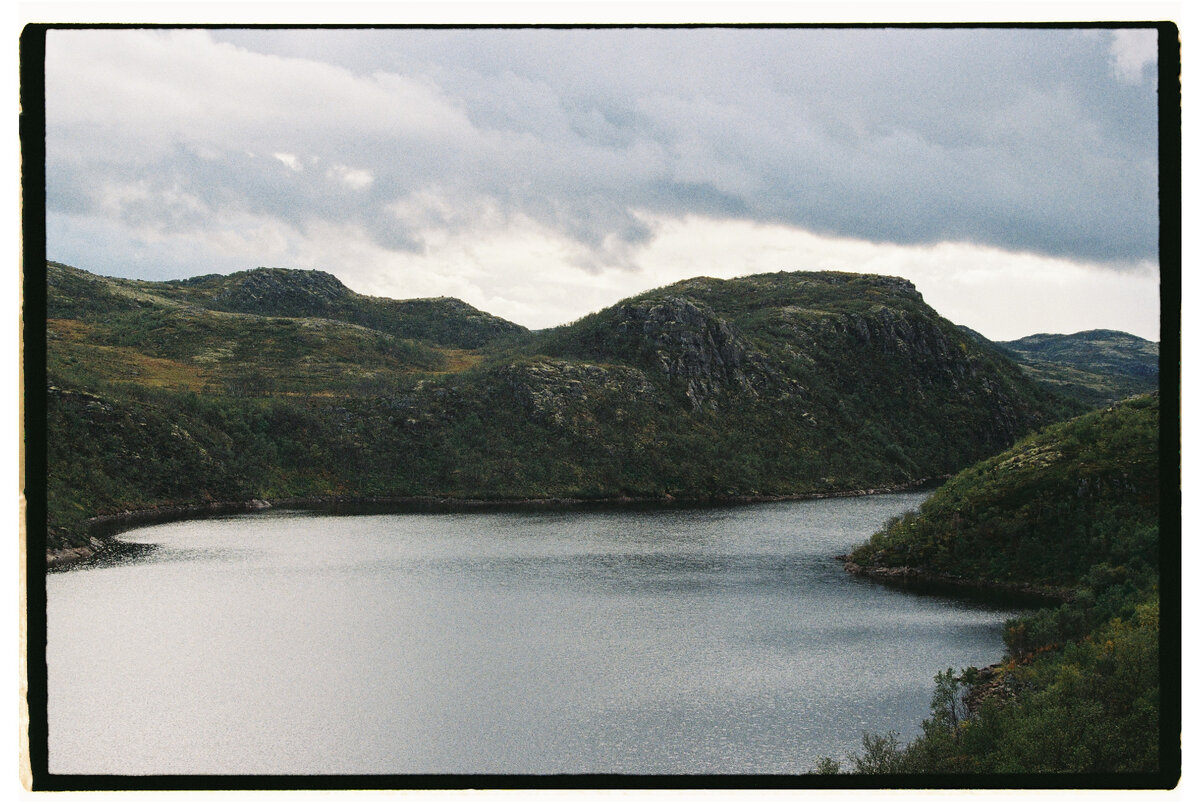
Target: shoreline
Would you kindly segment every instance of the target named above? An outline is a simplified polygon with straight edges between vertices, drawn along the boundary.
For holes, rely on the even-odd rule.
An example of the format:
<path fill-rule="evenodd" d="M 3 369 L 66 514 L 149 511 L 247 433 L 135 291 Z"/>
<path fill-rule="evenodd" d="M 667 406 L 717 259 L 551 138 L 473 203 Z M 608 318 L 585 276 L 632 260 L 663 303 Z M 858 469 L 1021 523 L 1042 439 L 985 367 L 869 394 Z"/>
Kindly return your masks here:
<path fill-rule="evenodd" d="M 968 595 L 997 602 L 1029 606 L 1037 608 L 1069 602 L 1074 599 L 1074 591 L 1069 589 L 967 578 L 910 566 L 892 567 L 860 565 L 850 559 L 848 555 L 839 555 L 834 558 L 841 561 L 845 570 L 850 574 L 910 592 L 939 594 Z"/>
<path fill-rule="evenodd" d="M 141 526 L 259 511 L 270 509 L 326 511 L 333 514 L 398 513 L 446 513 L 468 511 L 583 510 L 625 508 L 716 507 L 763 503 L 868 496 L 916 491 L 943 482 L 946 478 L 924 478 L 910 483 L 867 489 L 775 495 L 734 495 L 578 498 L 574 497 L 485 499 L 432 496 L 410 496 L 404 497 L 336 495 L 231 501 L 178 505 L 133 510 L 92 517 L 83 522 L 88 545 L 45 550 L 46 569 L 60 569 L 95 557 L 112 548 L 119 533 Z"/>

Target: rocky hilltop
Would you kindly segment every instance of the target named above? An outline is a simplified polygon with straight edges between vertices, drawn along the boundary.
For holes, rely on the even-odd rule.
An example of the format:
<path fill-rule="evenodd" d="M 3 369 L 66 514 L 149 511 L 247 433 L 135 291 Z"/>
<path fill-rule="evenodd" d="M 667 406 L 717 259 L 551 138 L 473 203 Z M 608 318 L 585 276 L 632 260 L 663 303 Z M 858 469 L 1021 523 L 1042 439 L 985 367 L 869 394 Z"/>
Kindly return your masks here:
<path fill-rule="evenodd" d="M 530 347 L 558 356 L 625 363 L 640 368 L 653 381 L 682 395 L 694 410 L 750 405 L 789 411 L 776 422 L 779 434 L 787 434 L 797 422 L 830 438 L 874 442 L 871 450 L 919 475 L 952 472 L 952 465 L 1010 445 L 1017 435 L 1058 415 L 1054 397 L 1036 388 L 998 350 L 972 340 L 926 305 L 912 283 L 900 278 L 830 272 L 778 273 L 731 280 L 693 279 L 638 296 L 567 326 L 536 335 Z M 947 462 L 930 461 L 934 453 L 956 456 Z"/>
<path fill-rule="evenodd" d="M 336 308 L 338 303 L 352 296 L 352 292 L 334 276 L 322 271 L 306 271 L 272 268 L 261 268 L 210 281 L 221 286 L 221 290 L 212 296 L 212 307 L 226 311 L 284 316 L 308 316 L 325 317 Z"/>
<path fill-rule="evenodd" d="M 326 273 L 269 269 L 161 283 L 108 279 L 53 264 L 48 269 L 48 503 L 53 542 L 85 541 L 85 519 L 126 510 L 259 499 L 332 498 L 490 500 L 647 498 L 712 500 L 837 493 L 902 486 L 944 476 L 1010 445 L 1019 435 L 1082 409 L 1036 385 L 1000 351 L 974 339 L 930 309 L 910 282 L 897 278 L 830 272 L 784 272 L 726 280 L 698 278 L 641 294 L 561 328 L 531 332 L 453 300 L 393 300 L 359 296 Z"/>

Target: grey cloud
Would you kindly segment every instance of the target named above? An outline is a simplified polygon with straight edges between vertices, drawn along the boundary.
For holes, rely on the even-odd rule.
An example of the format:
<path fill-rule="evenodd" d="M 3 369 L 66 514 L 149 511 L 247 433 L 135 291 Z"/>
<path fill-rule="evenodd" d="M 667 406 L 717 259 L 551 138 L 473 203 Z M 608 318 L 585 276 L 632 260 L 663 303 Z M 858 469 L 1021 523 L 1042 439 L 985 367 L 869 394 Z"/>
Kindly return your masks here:
<path fill-rule="evenodd" d="M 102 138 L 80 156 L 85 127 L 48 125 L 48 180 L 50 208 L 80 213 L 97 198 L 78 184 L 138 181 L 164 199 L 186 193 L 204 206 L 130 200 L 123 214 L 168 228 L 203 225 L 203 209 L 239 209 L 280 218 L 301 229 L 312 219 L 357 223 L 388 249 L 418 249 L 422 225 L 461 226 L 462 215 L 405 221 L 388 212 L 389 205 L 427 193 L 466 205 L 493 201 L 504 215 L 526 215 L 596 251 L 614 238 L 628 245 L 646 241 L 650 233 L 633 212 L 707 215 L 779 222 L 832 234 L 901 244 L 960 239 L 1013 249 L 1117 263 L 1157 257 L 1156 108 L 1153 68 L 1138 85 L 1113 73 L 1110 31 L 883 29 L 333 30 L 213 31 L 212 38 L 254 52 L 327 63 L 352 74 L 330 83 L 370 82 L 372 99 L 388 86 L 381 75 L 419 83 L 433 128 L 405 126 L 402 105 L 378 110 L 353 108 L 350 98 L 325 97 L 326 107 L 254 125 L 250 115 L 224 140 L 217 119 L 212 133 L 175 132 L 176 146 L 154 161 L 130 158 L 137 120 L 114 124 L 110 151 Z M 291 172 L 270 156 L 273 150 L 370 171 L 375 180 L 363 190 L 337 186 L 322 167 Z M 291 61 L 271 64 L 285 74 Z"/>

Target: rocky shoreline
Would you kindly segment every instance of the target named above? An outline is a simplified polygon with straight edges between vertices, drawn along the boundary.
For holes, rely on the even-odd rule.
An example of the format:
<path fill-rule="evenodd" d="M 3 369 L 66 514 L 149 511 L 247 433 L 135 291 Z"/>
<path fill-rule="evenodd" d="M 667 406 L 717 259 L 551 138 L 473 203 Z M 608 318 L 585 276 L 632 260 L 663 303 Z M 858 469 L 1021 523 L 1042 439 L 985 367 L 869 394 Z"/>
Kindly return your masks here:
<path fill-rule="evenodd" d="M 145 525 L 250 512 L 274 508 L 289 510 L 315 510 L 343 514 L 363 513 L 485 511 L 489 510 L 588 509 L 623 507 L 687 507 L 737 505 L 772 502 L 865 496 L 913 491 L 930 486 L 945 478 L 926 478 L 912 482 L 879 488 L 784 495 L 746 495 L 577 498 L 570 497 L 501 499 L 459 498 L 431 496 L 397 497 L 317 496 L 218 502 L 134 510 L 89 518 L 85 523 L 88 541 L 86 545 L 46 550 L 46 569 L 59 568 L 95 557 L 112 546 L 116 535 L 123 531 Z"/>
<path fill-rule="evenodd" d="M 92 558 L 112 548 L 114 536 L 120 532 L 144 525 L 189 519 L 194 519 L 267 509 L 272 507 L 271 503 L 260 499 L 246 501 L 167 506 L 156 508 L 125 511 L 116 514 L 95 516 L 85 521 L 88 542 L 86 545 L 46 550 L 46 569 L 58 568 Z"/>
<path fill-rule="evenodd" d="M 922 568 L 905 566 L 893 567 L 860 565 L 851 560 L 848 555 L 835 556 L 849 573 L 908 590 L 962 594 L 992 599 L 1008 603 L 1025 604 L 1037 607 L 1072 601 L 1074 594 L 1070 589 L 1040 586 L 1030 584 L 1007 583 L 969 578 L 930 571 Z"/>

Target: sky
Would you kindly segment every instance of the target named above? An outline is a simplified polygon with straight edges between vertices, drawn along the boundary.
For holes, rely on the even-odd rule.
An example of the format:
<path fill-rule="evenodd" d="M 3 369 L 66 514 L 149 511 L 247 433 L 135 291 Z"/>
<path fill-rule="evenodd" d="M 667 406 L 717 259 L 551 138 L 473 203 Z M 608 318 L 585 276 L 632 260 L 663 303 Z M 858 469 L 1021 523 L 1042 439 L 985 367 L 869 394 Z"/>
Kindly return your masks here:
<path fill-rule="evenodd" d="M 327 270 L 359 293 L 397 298 L 453 296 L 532 329 L 566 323 L 641 291 L 695 276 L 729 277 L 782 270 L 836 270 L 905 276 L 942 315 L 1000 341 L 1040 332 L 1116 329 L 1159 339 L 1158 193 L 1156 32 L 1152 29 L 674 27 L 599 29 L 281 29 L 51 30 L 46 51 L 47 257 L 99 274 L 158 280 L 268 266 Z"/>

